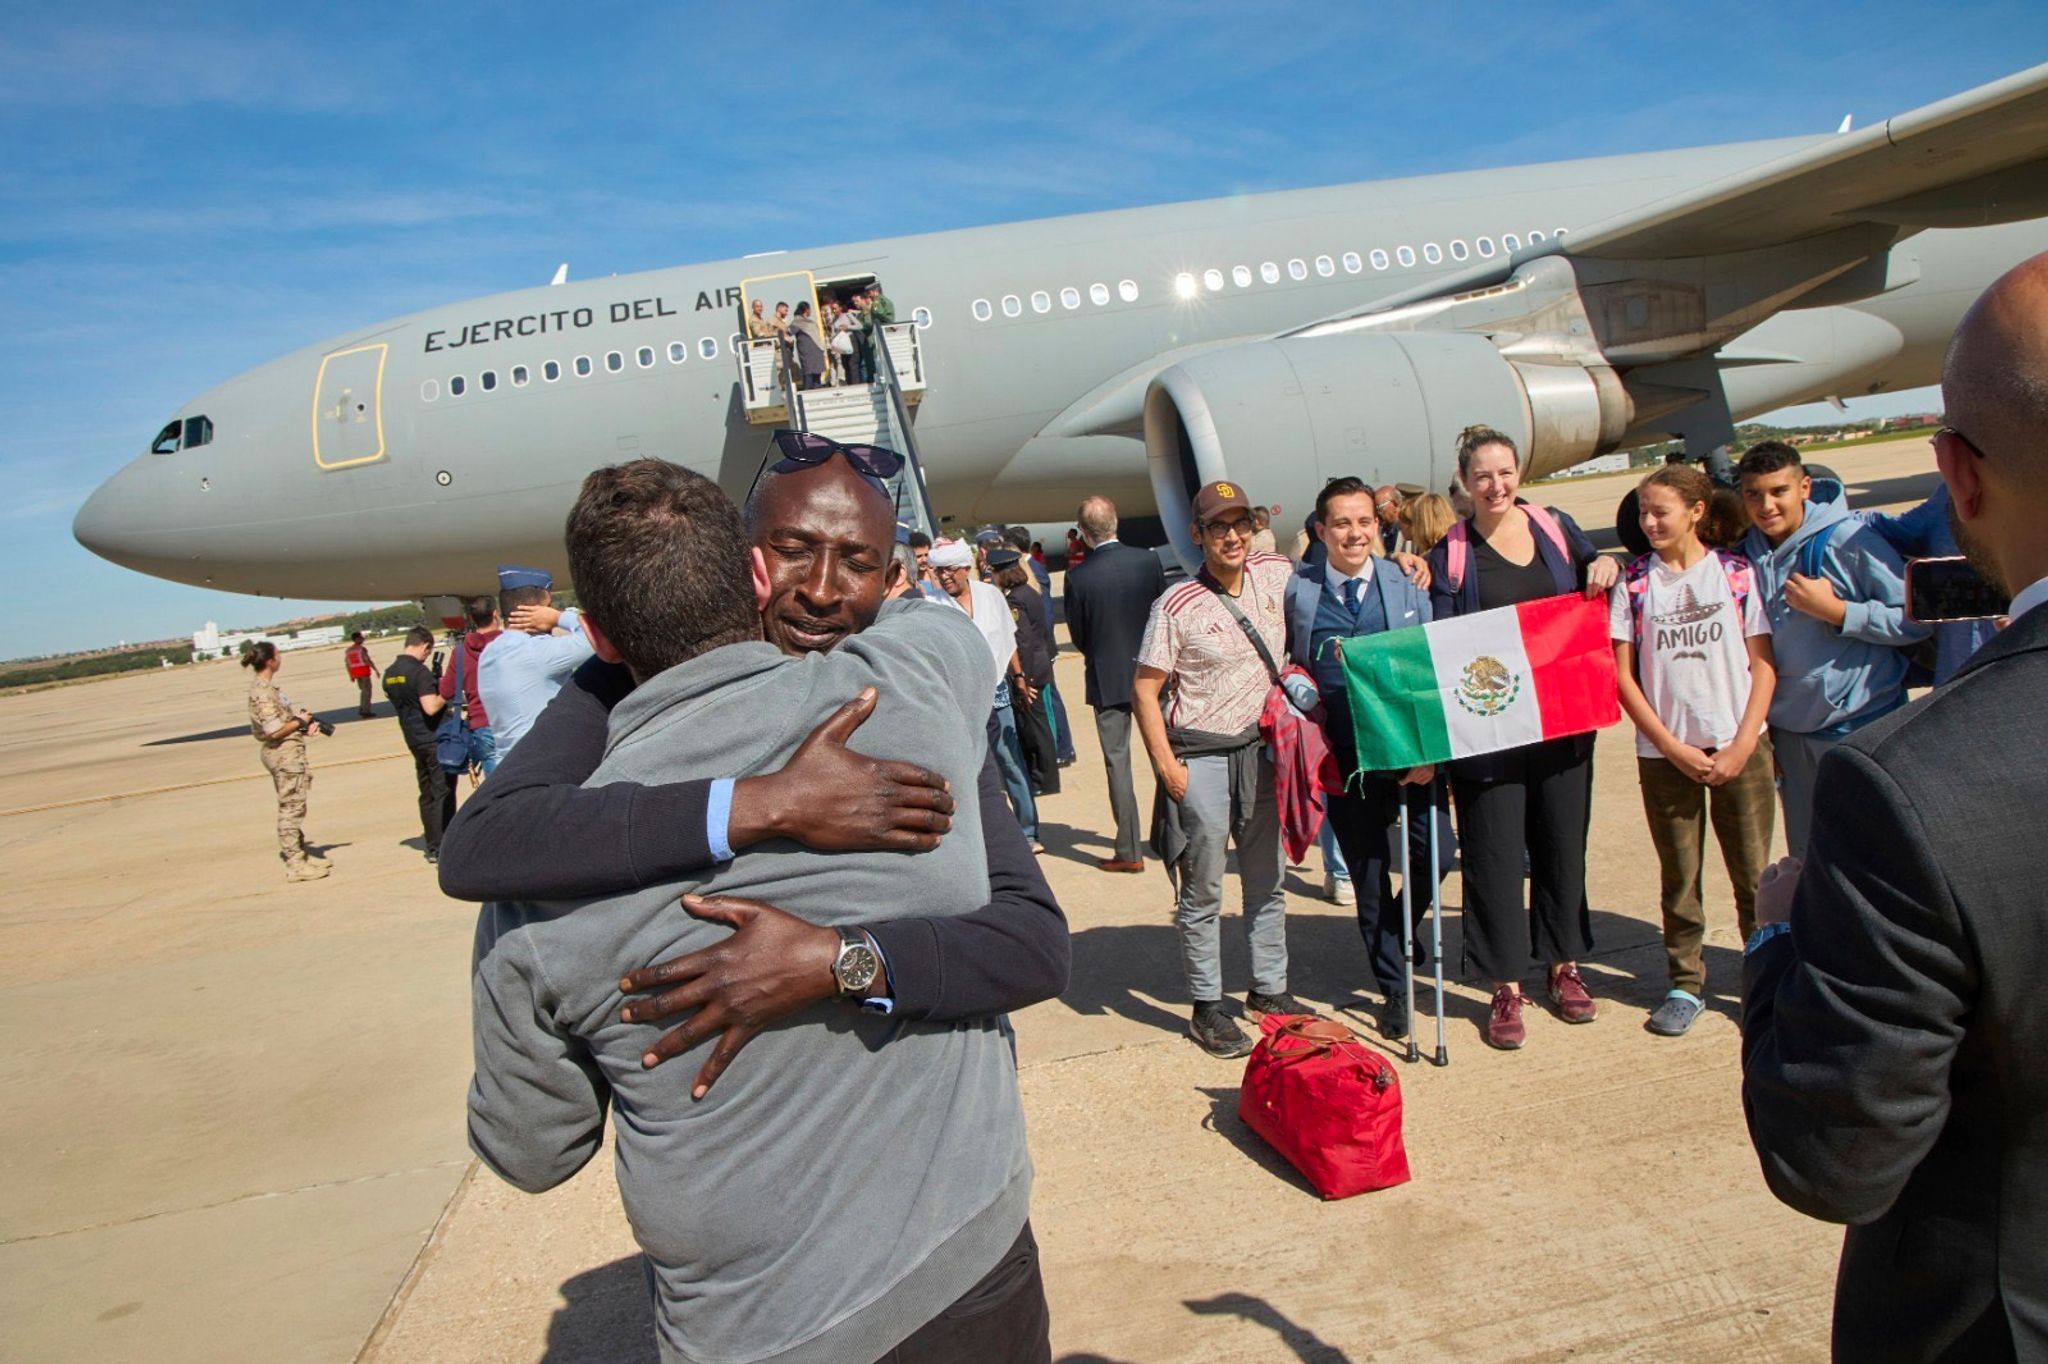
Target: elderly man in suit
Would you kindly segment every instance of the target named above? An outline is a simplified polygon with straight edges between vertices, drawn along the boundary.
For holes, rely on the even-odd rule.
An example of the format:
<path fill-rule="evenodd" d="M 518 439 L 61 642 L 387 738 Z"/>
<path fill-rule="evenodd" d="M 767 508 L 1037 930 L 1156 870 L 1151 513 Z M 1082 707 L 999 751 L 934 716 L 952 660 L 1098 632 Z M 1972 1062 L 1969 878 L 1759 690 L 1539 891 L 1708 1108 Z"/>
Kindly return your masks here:
<path fill-rule="evenodd" d="M 1088 553 L 1084 561 L 1066 571 L 1063 593 L 1064 614 L 1072 641 L 1085 659 L 1085 699 L 1093 711 L 1105 763 L 1116 829 L 1113 855 L 1097 863 L 1101 870 L 1124 873 L 1143 872 L 1142 833 L 1130 759 L 1131 707 L 1137 657 L 1153 602 L 1165 591 L 1165 573 L 1159 557 L 1150 551 L 1123 545 L 1118 539 L 1119 517 L 1111 500 L 1097 496 L 1082 502 L 1076 517 Z"/>
<path fill-rule="evenodd" d="M 2039 841 L 2048 795 L 2048 608 L 2048 253 L 2002 276 L 1965 315 L 1943 363 L 1947 426 L 1934 439 L 1958 540 L 1981 573 L 2013 594 L 2009 624 L 1931 695 L 1860 730 L 1822 757 L 1807 857 L 1768 869 L 1758 890 L 1758 929 L 1746 948 L 1743 1044 L 1745 1111 L 1766 1179 L 1780 1199 L 1812 1216 L 1848 1224 L 1837 1283 L 1833 1343 L 1839 1360 L 2048 1360 L 2048 1033 L 2039 991 L 2048 967 L 2048 913 L 2041 894 Z"/>

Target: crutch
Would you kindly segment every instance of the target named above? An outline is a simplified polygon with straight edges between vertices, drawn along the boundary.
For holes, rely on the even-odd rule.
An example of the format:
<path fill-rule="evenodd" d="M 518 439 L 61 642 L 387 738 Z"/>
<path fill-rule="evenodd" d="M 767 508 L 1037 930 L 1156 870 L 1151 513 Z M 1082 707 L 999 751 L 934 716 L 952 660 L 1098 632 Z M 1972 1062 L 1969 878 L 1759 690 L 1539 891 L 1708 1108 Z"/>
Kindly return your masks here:
<path fill-rule="evenodd" d="M 1440 1067 L 1448 1065 L 1443 1000 L 1445 987 L 1441 935 L 1441 881 L 1439 808 L 1435 799 L 1437 777 L 1433 776 L 1429 789 L 1428 816 L 1430 823 L 1429 852 L 1429 873 L 1431 877 L 1431 952 L 1434 965 L 1436 1048 L 1433 1064 Z M 1411 1003 L 1411 1050 L 1413 1020 Z"/>
<path fill-rule="evenodd" d="M 1419 1059 L 1414 1023 L 1415 978 L 1413 958 L 1413 882 L 1409 841 L 1410 819 L 1405 787 L 1396 786 L 1396 799 L 1399 810 L 1399 839 L 1402 882 L 1400 911 L 1402 927 L 1402 950 L 1407 1017 L 1409 1022 L 1405 1062 L 1412 1064 Z M 1440 1015 L 1442 1006 L 1439 999 L 1438 1010 Z"/>

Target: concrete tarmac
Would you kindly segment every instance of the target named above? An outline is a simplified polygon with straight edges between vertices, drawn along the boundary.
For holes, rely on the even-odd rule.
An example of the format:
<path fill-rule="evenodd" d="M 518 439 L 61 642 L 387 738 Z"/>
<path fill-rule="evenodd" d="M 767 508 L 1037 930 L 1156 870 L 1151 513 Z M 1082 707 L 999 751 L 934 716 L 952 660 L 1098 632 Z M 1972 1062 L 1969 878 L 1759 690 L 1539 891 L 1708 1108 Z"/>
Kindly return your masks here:
<path fill-rule="evenodd" d="M 336 865 L 325 882 L 284 885 L 272 837 L 273 796 L 244 723 L 248 673 L 226 663 L 0 697 L 0 918 L 11 948 L 0 962 L 0 1085 L 0 1353 L 11 1359 L 498 1361 L 652 1360 L 644 1289 L 606 1154 L 556 1192 L 528 1198 L 473 1165 L 463 1135 L 472 908 L 442 898 L 420 856 L 412 772 L 387 709 L 361 722 L 337 650 L 287 655 L 281 687 L 338 725 L 315 745 L 309 833 Z M 1583 968 L 1602 1009 L 1596 1024 L 1573 1028 L 1532 1007 L 1526 1048 L 1498 1054 L 1479 1041 L 1486 996 L 1475 984 L 1449 990 L 1449 1067 L 1401 1066 L 1411 1184 L 1327 1205 L 1235 1118 L 1239 1065 L 1207 1058 L 1184 1038 L 1185 1008 L 1163 872 L 1119 878 L 1094 871 L 1110 821 L 1076 654 L 1058 661 L 1082 756 L 1041 809 L 1050 875 L 1075 933 L 1073 987 L 1016 1018 L 1056 1357 L 1065 1361 L 1822 1360 L 1839 1232 L 1786 1211 L 1764 1189 L 1741 1122 L 1735 1014 L 1740 958 L 1726 878 L 1708 855 L 1710 1007 L 1690 1036 L 1660 1040 L 1641 1025 L 1665 990 L 1653 854 L 1642 819 L 1627 724 L 1601 736 L 1589 870 L 1597 948 Z M 1373 1036 L 1366 964 L 1351 912 L 1323 903 L 1315 853 L 1289 879 L 1294 992 Z M 1905 440 L 1820 456 L 1848 475 L 1857 507 L 1911 505 L 1934 484 L 1927 443 Z M 1546 485 L 1540 498 L 1602 528 L 1629 479 Z M 1241 998 L 1247 979 L 1236 915 L 1225 929 L 1227 989 Z M 1445 953 L 1456 964 L 1458 878 L 1451 877 Z"/>

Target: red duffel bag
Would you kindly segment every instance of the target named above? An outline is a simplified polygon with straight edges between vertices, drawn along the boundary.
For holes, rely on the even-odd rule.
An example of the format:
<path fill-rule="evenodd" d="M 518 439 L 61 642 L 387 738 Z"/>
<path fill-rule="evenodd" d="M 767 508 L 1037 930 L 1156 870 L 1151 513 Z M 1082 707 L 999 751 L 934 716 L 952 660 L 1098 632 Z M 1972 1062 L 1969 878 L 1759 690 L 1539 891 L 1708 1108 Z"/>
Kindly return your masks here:
<path fill-rule="evenodd" d="M 1326 1200 L 1405 1183 L 1410 1177 L 1402 1135 L 1402 1095 L 1391 1064 L 1341 1024 L 1307 1015 L 1265 1015 L 1260 1022 L 1264 1035 L 1248 1059 L 1238 1104 L 1239 1118 L 1298 1169 Z"/>

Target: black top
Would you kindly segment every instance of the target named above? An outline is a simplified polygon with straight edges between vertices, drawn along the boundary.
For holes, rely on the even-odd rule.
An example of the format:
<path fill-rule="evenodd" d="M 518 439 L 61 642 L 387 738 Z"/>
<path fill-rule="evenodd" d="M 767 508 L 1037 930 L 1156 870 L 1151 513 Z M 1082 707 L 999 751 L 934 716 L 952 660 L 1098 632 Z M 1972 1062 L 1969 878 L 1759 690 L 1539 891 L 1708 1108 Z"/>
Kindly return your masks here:
<path fill-rule="evenodd" d="M 437 694 L 438 682 L 434 674 L 421 662 L 408 654 L 401 653 L 384 670 L 383 687 L 387 699 L 391 702 L 407 746 L 416 749 L 431 746 L 434 742 L 435 723 L 428 718 L 419 702 L 422 695 Z"/>
<path fill-rule="evenodd" d="M 1517 565 L 1506 559 L 1473 526 L 1471 533 L 1471 556 L 1480 609 L 1487 610 L 1558 595 L 1552 573 L 1540 553 L 1533 553 L 1527 565 Z M 1531 535 L 1541 534 L 1532 524 Z"/>
<path fill-rule="evenodd" d="M 1130 706 L 1137 658 L 1153 602 L 1166 590 L 1165 569 L 1156 553 L 1111 541 L 1090 552 L 1079 566 L 1067 570 L 1064 589 L 1064 611 L 1070 637 L 1085 659 L 1085 700 L 1094 708 Z"/>
<path fill-rule="evenodd" d="M 449 824 L 441 850 L 440 877 L 442 892 L 463 901 L 570 899 L 604 895 L 688 877 L 713 865 L 706 825 L 711 779 L 656 785 L 619 783 L 583 788 L 603 756 L 609 712 L 633 687 L 625 669 L 594 658 L 580 667 L 487 781 L 480 785 Z M 979 777 L 977 793 L 987 848 L 990 901 L 967 915 L 864 922 L 886 958 L 897 1017 L 946 1021 L 985 1017 L 1058 996 L 1068 984 L 1070 946 L 1066 920 L 1011 812 L 992 751 Z"/>
<path fill-rule="evenodd" d="M 1024 583 L 1007 590 L 1005 594 L 1016 623 L 1016 646 L 1022 671 L 1033 686 L 1042 687 L 1052 678 L 1052 652 L 1043 617 L 1044 600 L 1037 591 Z"/>

